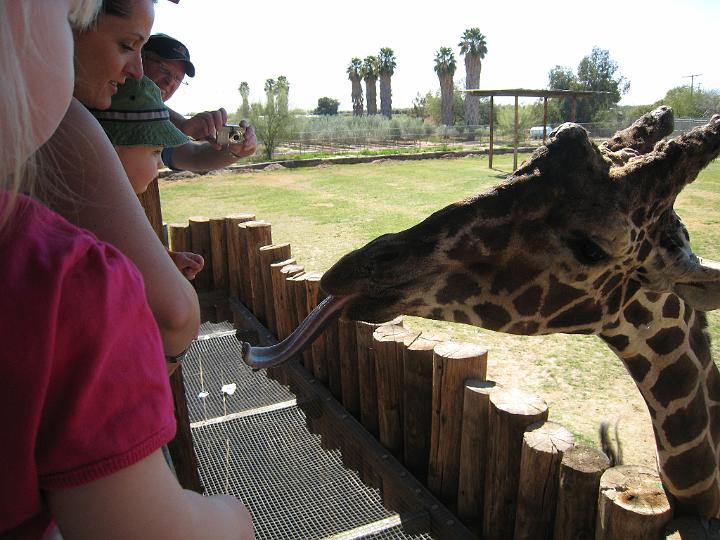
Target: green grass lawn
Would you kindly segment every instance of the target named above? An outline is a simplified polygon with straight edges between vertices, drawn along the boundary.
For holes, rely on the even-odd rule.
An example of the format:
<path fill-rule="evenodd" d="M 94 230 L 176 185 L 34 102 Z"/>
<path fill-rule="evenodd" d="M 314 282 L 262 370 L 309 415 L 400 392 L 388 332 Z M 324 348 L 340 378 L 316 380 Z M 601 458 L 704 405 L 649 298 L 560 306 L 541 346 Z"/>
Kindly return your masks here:
<path fill-rule="evenodd" d="M 169 223 L 185 222 L 189 216 L 222 217 L 231 213 L 251 212 L 272 224 L 273 242 L 290 242 L 294 257 L 309 270 L 325 271 L 343 254 L 384 233 L 403 230 L 448 204 L 487 189 L 506 177 L 512 169 L 512 155 L 495 156 L 493 170 L 488 169 L 487 157 L 411 161 L 381 161 L 373 163 L 211 175 L 176 181 L 160 181 L 164 220 Z M 583 442 L 596 442 L 596 429 L 600 419 L 619 420 L 628 461 L 652 465 L 653 443 L 644 405 L 622 365 L 599 339 L 592 336 L 559 335 L 540 337 L 509 336 L 467 326 L 409 318 L 407 325 L 420 329 L 438 329 L 450 333 L 458 339 L 481 343 L 490 349 L 489 376 L 507 385 L 521 386 L 544 397 L 551 406 L 551 419 L 562 422 Z M 679 197 L 675 207 L 689 229 L 694 250 L 704 258 L 720 260 L 720 163 L 714 162 Z M 720 360 L 720 314 L 709 313 L 715 360 Z"/>

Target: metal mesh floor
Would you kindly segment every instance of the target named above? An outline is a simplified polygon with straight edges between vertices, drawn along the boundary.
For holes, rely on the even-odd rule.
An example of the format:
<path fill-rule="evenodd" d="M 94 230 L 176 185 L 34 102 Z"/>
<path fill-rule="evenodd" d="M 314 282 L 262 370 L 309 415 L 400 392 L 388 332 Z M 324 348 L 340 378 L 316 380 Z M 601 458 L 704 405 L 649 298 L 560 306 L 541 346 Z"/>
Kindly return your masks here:
<path fill-rule="evenodd" d="M 294 399 L 294 395 L 286 388 L 265 376 L 264 372 L 254 372 L 241 361 L 240 356 L 241 351 L 240 344 L 232 334 L 220 337 L 196 340 L 191 346 L 183 363 L 183 372 L 188 408 L 191 422 L 195 422 L 264 407 Z M 236 384 L 235 392 L 231 395 L 221 392 L 223 385 Z M 203 398 L 198 397 L 201 392 L 208 392 L 207 396 Z"/>
<path fill-rule="evenodd" d="M 359 450 L 330 448 L 343 444 L 331 434 L 315 435 L 308 428 L 321 432 L 322 419 L 313 403 L 294 404 L 295 396 L 286 388 L 265 376 L 264 372 L 253 372 L 239 360 L 239 347 L 234 335 L 221 336 L 195 341 L 183 365 L 187 399 L 192 422 L 211 420 L 194 424 L 192 431 L 202 481 L 208 495 L 226 493 L 239 497 L 252 511 L 257 539 L 319 539 L 323 538 L 428 539 L 433 537 L 416 526 L 407 530 L 397 521 L 405 522 L 401 516 L 383 507 L 381 490 L 366 486 L 355 471 L 343 466 L 343 455 L 356 463 L 362 459 Z M 238 389 L 223 402 L 222 384 L 235 383 Z M 221 421 L 211 419 L 233 413 L 246 413 Z M 209 394 L 205 399 L 198 399 L 197 395 L 204 388 Z M 390 522 L 379 530 L 373 524 L 383 524 L 383 519 Z"/>

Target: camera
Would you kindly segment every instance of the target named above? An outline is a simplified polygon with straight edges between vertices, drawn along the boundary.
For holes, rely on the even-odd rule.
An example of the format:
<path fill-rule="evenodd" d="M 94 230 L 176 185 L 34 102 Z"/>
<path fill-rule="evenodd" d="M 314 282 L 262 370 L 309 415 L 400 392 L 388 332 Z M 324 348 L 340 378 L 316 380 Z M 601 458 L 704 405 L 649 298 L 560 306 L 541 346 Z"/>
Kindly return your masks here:
<path fill-rule="evenodd" d="M 238 125 L 225 125 L 217 131 L 217 143 L 221 145 L 232 144 L 242 144 L 244 141 L 245 128 Z"/>

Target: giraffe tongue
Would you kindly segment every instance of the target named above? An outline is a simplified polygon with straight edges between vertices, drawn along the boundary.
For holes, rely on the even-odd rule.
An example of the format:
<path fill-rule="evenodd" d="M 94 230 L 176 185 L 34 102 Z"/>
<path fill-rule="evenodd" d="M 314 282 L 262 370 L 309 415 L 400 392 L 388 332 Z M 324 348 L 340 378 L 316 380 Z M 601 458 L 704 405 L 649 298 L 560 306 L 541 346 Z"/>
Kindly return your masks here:
<path fill-rule="evenodd" d="M 327 296 L 308 316 L 286 339 L 274 345 L 266 347 L 255 347 L 246 342 L 242 342 L 242 358 L 246 364 L 255 369 L 269 368 L 285 362 L 306 348 L 334 318 L 338 317 L 347 303 L 351 300 L 353 296 L 345 296 L 339 297 Z"/>

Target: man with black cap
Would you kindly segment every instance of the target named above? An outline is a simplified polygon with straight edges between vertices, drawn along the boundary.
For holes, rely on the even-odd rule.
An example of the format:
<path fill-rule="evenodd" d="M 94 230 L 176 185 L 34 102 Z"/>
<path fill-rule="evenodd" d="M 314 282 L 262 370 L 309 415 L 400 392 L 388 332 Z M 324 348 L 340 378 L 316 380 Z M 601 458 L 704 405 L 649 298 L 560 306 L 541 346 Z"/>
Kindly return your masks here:
<path fill-rule="evenodd" d="M 225 109 L 221 108 L 215 111 L 208 111 L 197 114 L 189 119 L 170 109 L 170 120 L 183 132 L 197 141 L 202 141 L 165 149 L 162 156 L 164 164 L 173 169 L 205 172 L 226 167 L 234 163 L 241 158 L 254 154 L 256 149 L 256 139 L 253 129 L 244 120 L 239 124 L 246 128 L 244 143 L 221 146 L 215 142 L 218 129 L 227 123 L 227 114 Z M 163 101 L 169 100 L 184 81 L 185 76 L 194 77 L 195 69 L 186 46 L 176 39 L 164 34 L 156 34 L 151 36 L 142 51 L 144 72 L 160 89 Z"/>

